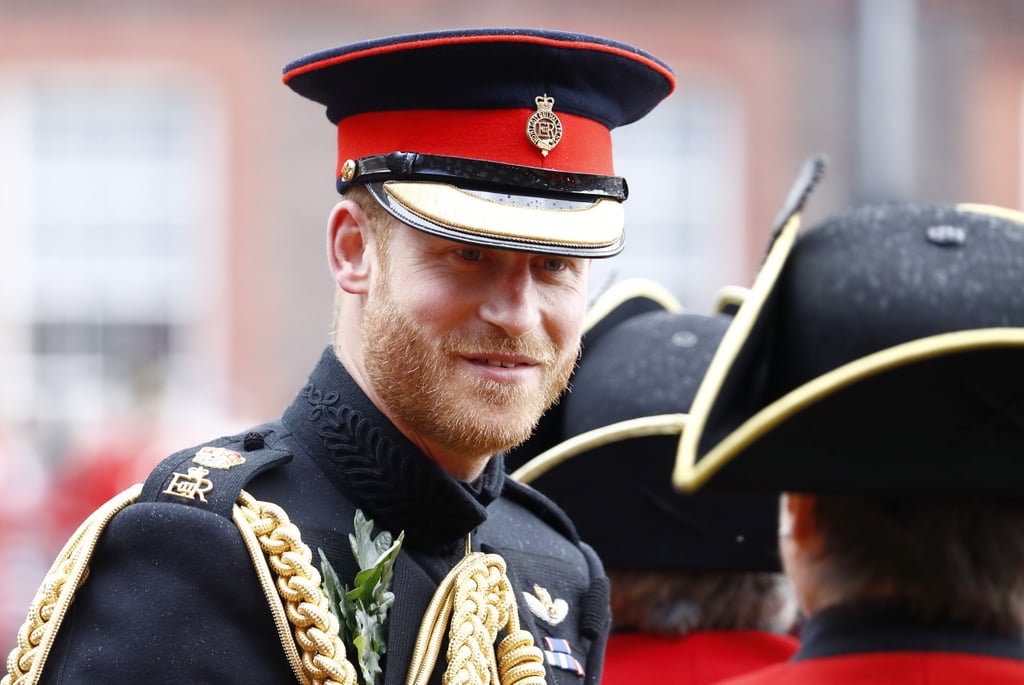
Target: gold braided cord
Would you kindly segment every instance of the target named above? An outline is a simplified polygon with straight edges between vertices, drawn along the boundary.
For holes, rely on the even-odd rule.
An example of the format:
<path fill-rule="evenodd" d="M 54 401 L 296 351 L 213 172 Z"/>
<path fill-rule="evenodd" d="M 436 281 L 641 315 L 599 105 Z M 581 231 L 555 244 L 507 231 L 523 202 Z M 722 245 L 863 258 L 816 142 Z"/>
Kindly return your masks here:
<path fill-rule="evenodd" d="M 284 605 L 288 621 L 294 626 L 294 637 L 302 651 L 301 662 L 304 670 L 314 685 L 357 685 L 356 671 L 346 657 L 344 646 L 339 636 L 339 621 L 330 610 L 329 602 L 321 586 L 320 574 L 312 564 L 312 551 L 302 541 L 298 528 L 291 523 L 283 509 L 273 503 L 257 501 L 246 492 L 241 491 L 236 509 L 236 521 L 240 529 L 248 528 L 255 536 L 277 578 L 276 587 Z"/>
<path fill-rule="evenodd" d="M 357 685 L 355 670 L 346 658 L 344 647 L 338 635 L 338 619 L 330 611 L 327 598 L 320 586 L 320 575 L 311 562 L 312 554 L 283 510 L 275 504 L 257 501 L 243 490 L 234 511 L 233 518 L 245 542 L 271 605 L 286 654 L 303 685 Z M 108 522 L 119 511 L 138 499 L 143 485 L 137 484 L 111 499 L 87 518 L 69 539 L 48 571 L 29 608 L 28 615 L 18 632 L 17 644 L 7 659 L 7 672 L 0 685 L 36 685 L 62 621 L 78 589 L 88 575 L 88 564 L 97 543 Z M 300 657 L 288 632 L 287 623 L 294 625 L 294 637 L 302 651 Z M 276 575 L 276 580 L 261 571 L 269 563 Z M 280 607 L 283 599 L 286 618 L 279 619 L 275 604 Z"/>
<path fill-rule="evenodd" d="M 444 685 L 546 685 L 542 651 L 534 645 L 531 633 L 520 629 L 515 593 L 507 576 L 504 558 L 496 554 L 468 553 L 449 573 L 437 589 L 422 622 L 406 681 L 407 685 L 422 685 L 428 681 L 436 663 L 448 619 L 451 618 L 447 655 L 448 665 L 442 679 Z M 496 637 L 504 629 L 507 634 L 495 648 Z"/>
<path fill-rule="evenodd" d="M 7 659 L 7 674 L 0 681 L 0 685 L 34 685 L 38 682 L 42 668 L 64 616 L 76 592 L 88 574 L 88 562 L 102 532 L 111 518 L 120 510 L 137 499 L 142 487 L 140 483 L 117 495 L 95 511 L 84 521 L 66 543 L 45 576 L 31 604 L 25 621 L 18 631 L 17 644 Z"/>

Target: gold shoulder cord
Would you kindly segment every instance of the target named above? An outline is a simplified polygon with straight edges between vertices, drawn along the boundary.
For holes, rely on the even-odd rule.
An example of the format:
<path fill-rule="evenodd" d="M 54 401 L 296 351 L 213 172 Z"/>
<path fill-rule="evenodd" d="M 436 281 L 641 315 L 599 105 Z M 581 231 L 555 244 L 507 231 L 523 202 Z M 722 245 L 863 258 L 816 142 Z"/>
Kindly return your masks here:
<path fill-rule="evenodd" d="M 136 500 L 143 487 L 139 484 L 116 496 L 94 512 L 81 524 L 62 549 L 47 573 L 30 606 L 26 620 L 18 631 L 16 648 L 10 653 L 7 663 L 8 674 L 0 681 L 0 685 L 33 685 L 38 681 L 41 669 L 51 647 L 57 631 L 75 592 L 88 575 L 88 560 L 103 529 L 112 517 L 125 506 Z"/>
<path fill-rule="evenodd" d="M 542 651 L 534 645 L 532 635 L 527 631 L 520 629 L 515 594 L 507 575 L 504 559 L 499 554 L 472 553 L 470 539 L 467 534 L 465 556 L 449 573 L 439 586 L 425 614 L 417 639 L 406 683 L 410 685 L 423 685 L 428 681 L 436 663 L 448 618 L 451 617 L 447 655 L 448 665 L 442 679 L 443 685 L 482 685 L 488 683 L 504 685 L 546 685 Z M 498 632 L 506 629 L 506 635 L 497 646 L 497 654 L 494 647 Z"/>
<path fill-rule="evenodd" d="M 312 554 L 308 546 L 302 542 L 298 528 L 290 522 L 284 510 L 273 503 L 258 501 L 243 490 L 233 511 L 233 518 L 243 537 L 272 610 L 282 644 L 294 671 L 303 685 L 357 685 L 356 671 L 346 657 L 344 646 L 339 636 L 339 621 L 330 610 L 329 602 L 322 588 L 320 575 L 311 562 Z M 289 624 L 294 626 L 294 642 L 289 637 Z M 300 658 L 295 642 L 303 649 Z"/>
<path fill-rule="evenodd" d="M 355 670 L 346 658 L 344 647 L 338 635 L 338 619 L 330 612 L 328 600 L 321 587 L 320 575 L 311 562 L 311 551 L 301 540 L 299 532 L 281 508 L 271 503 L 259 502 L 243 490 L 233 510 L 233 517 L 248 550 L 272 612 L 281 642 L 292 669 L 303 685 L 357 685 Z M 79 527 L 66 544 L 45 577 L 31 604 L 26 620 L 18 632 L 17 645 L 8 658 L 6 675 L 0 685 L 35 685 L 69 606 L 88 573 L 88 563 L 102 531 L 117 512 L 137 500 L 142 488 L 141 483 L 128 489 L 98 509 Z M 294 641 L 290 632 L 294 625 Z"/>

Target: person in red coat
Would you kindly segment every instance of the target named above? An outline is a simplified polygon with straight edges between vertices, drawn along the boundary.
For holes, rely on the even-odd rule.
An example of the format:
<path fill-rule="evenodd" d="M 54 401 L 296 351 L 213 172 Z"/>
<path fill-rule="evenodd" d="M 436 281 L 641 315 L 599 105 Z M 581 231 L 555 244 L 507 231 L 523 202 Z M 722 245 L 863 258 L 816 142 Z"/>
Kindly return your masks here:
<path fill-rule="evenodd" d="M 612 632 L 606 648 L 602 685 L 645 683 L 704 685 L 790 658 L 799 642 L 789 632 L 796 612 L 791 588 L 781 569 L 777 551 L 777 500 L 775 496 L 682 495 L 672 489 L 671 474 L 677 440 L 693 395 L 714 350 L 732 317 L 724 312 L 708 315 L 687 313 L 656 283 L 640 279 L 620 283 L 592 304 L 581 356 L 568 393 L 544 417 L 534 438 L 507 457 L 516 477 L 556 501 L 574 521 L 582 539 L 593 546 L 604 563 L 611 583 Z"/>
<path fill-rule="evenodd" d="M 843 685 L 850 683 L 937 685 L 1024 683 L 1024 429 L 1024 402 L 1019 371 L 1024 360 L 1024 214 L 987 206 L 886 203 L 850 208 L 801 233 L 799 204 L 781 223 L 760 272 L 709 367 L 679 446 L 673 483 L 683 491 L 781 492 L 780 551 L 803 613 L 800 649 L 791 660 L 726 681 L 730 685 Z"/>

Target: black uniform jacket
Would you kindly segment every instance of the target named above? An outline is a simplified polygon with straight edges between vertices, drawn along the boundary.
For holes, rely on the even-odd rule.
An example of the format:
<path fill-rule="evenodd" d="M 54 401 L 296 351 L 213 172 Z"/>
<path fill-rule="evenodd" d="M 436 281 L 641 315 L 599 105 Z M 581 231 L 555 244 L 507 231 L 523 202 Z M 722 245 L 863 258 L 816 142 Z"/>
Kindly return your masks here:
<path fill-rule="evenodd" d="M 517 596 L 520 623 L 546 653 L 548 684 L 598 683 L 609 624 L 608 582 L 599 562 L 558 508 L 536 492 L 507 479 L 500 456 L 492 459 L 484 474 L 472 485 L 453 480 L 416 448 L 372 405 L 328 348 L 305 386 L 280 420 L 210 443 L 242 454 L 253 468 L 209 473 L 205 497 L 181 498 L 164 493 L 174 478 L 180 478 L 200 445 L 172 456 L 153 472 L 139 500 L 114 515 L 97 545 L 87 576 L 64 619 L 43 670 L 42 683 L 282 683 L 295 682 L 252 562 L 228 510 L 239 488 L 282 507 L 300 530 L 318 565 L 320 548 L 348 585 L 357 570 L 348 539 L 357 507 L 381 529 L 406 535 L 394 572 L 394 590 L 383 684 L 404 684 L 423 614 L 440 581 L 465 553 L 465 535 L 472 532 L 473 550 L 501 554 Z M 556 608 L 549 613 L 529 609 L 526 592 Z M 443 651 L 431 681 L 439 683 L 445 665 Z"/>

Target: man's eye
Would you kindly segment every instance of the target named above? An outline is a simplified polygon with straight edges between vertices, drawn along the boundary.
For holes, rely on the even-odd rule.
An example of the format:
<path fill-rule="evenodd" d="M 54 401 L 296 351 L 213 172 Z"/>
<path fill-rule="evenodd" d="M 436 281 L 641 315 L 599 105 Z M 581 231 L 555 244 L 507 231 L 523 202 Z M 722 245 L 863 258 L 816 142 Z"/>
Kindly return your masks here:
<path fill-rule="evenodd" d="M 459 249 L 459 254 L 461 258 L 467 261 L 479 261 L 482 255 L 482 251 L 479 248 L 465 247 Z"/>
<path fill-rule="evenodd" d="M 551 257 L 543 260 L 543 268 L 548 271 L 556 272 L 564 270 L 567 266 L 565 261 L 559 258 Z"/>

